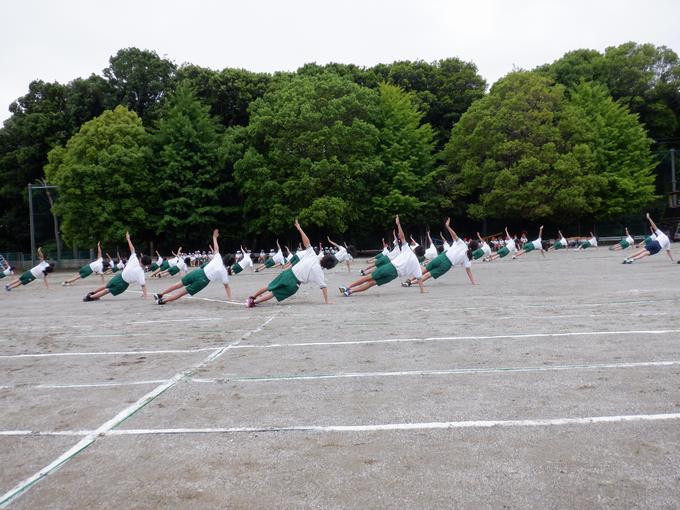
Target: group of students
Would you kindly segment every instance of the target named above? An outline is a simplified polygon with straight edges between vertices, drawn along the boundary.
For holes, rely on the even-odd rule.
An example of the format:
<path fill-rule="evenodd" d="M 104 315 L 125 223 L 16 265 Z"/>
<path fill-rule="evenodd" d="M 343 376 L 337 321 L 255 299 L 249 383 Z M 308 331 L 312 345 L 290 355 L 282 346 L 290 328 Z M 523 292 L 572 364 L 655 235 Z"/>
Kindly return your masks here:
<path fill-rule="evenodd" d="M 158 252 L 155 262 L 147 255 L 138 256 L 128 232 L 126 238 L 130 254 L 129 259 L 114 259 L 107 253 L 107 260 L 103 259 L 101 245 L 97 244 L 97 259 L 81 267 L 77 274 L 64 281 L 61 285 L 71 285 L 76 281 L 98 273 L 102 279 L 102 285 L 87 293 L 83 301 L 95 301 L 108 294 L 115 296 L 121 294 L 132 284 L 140 284 L 143 297 L 147 297 L 145 272 L 149 272 L 151 277 L 161 277 L 182 274 L 182 279 L 152 297 L 158 305 L 165 305 L 186 295 L 194 296 L 212 282 L 221 282 L 230 302 L 233 298 L 228 276 L 250 269 L 256 272 L 278 267 L 282 271 L 266 286 L 249 296 L 245 303 L 249 307 L 256 306 L 273 298 L 282 301 L 295 294 L 302 284 L 311 283 L 320 286 L 325 304 L 330 302 L 323 269 L 330 269 L 345 261 L 349 271 L 353 248 L 335 243 L 327 237 L 334 250 L 324 250 L 321 245 L 317 253 L 297 220 L 294 224 L 300 235 L 301 241 L 295 254 L 286 248 L 285 254 L 277 240 L 278 251 L 256 268 L 251 253 L 242 245 L 236 259 L 231 254 L 221 255 L 218 242 L 219 231 L 214 229 L 210 252 L 199 266 L 190 271 L 191 259 L 183 254 L 181 247 L 166 260 Z M 339 288 L 340 294 L 346 297 L 366 291 L 375 286 L 381 286 L 399 278 L 402 286 L 409 287 L 418 283 L 421 293 L 425 293 L 424 284 L 429 278 L 438 279 L 457 266 L 464 268 L 472 285 L 477 284 L 471 269 L 472 260 L 493 261 L 511 254 L 514 259 L 536 250 L 542 252 L 568 248 L 569 242 L 559 230 L 557 239 L 549 248 L 542 238 L 543 230 L 541 225 L 536 239 L 524 242 L 520 249 L 506 227 L 504 245 L 494 252 L 484 238 L 477 232 L 477 240 L 462 240 L 453 229 L 449 217 L 444 224 L 451 242 L 442 233 L 443 245 L 435 246 L 429 233 L 427 250 L 412 238 L 408 242 L 397 214 L 395 218 L 394 240 L 391 246 L 383 241 L 383 251 L 368 261 L 368 266 L 360 271 L 361 277 L 355 281 Z M 647 213 L 651 234 L 637 245 L 638 250 L 622 262 L 627 265 L 665 249 L 672 262 L 669 237 L 661 231 Z M 41 278 L 48 289 L 47 275 L 54 270 L 54 264 L 46 261 L 42 251 L 38 249 L 40 263 L 5 286 L 7 291 Z M 636 245 L 626 227 L 626 237 L 609 250 L 621 251 Z M 597 246 L 597 238 L 591 233 L 590 237 L 578 247 L 579 251 Z M 13 275 L 13 268 L 2 260 L 2 277 Z M 114 274 L 109 283 L 104 283 L 104 274 Z"/>

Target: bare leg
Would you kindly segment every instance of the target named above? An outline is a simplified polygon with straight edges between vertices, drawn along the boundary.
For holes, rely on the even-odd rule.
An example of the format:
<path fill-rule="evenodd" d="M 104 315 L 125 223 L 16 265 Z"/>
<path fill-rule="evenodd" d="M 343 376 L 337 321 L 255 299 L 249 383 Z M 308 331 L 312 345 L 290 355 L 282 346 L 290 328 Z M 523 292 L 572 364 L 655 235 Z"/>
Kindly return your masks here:
<path fill-rule="evenodd" d="M 188 292 L 184 287 L 183 289 L 178 292 L 177 293 L 167 297 L 164 295 L 162 299 L 164 303 L 166 303 L 171 302 L 180 298 L 189 293 Z"/>
<path fill-rule="evenodd" d="M 70 284 L 77 280 L 81 278 L 80 275 L 78 275 L 70 279 L 64 281 L 65 284 Z"/>
<path fill-rule="evenodd" d="M 264 287 L 263 292 L 258 291 L 258 294 L 256 294 L 254 302 L 256 305 L 267 301 L 272 299 L 274 296 L 272 292 L 268 291 Z"/>
<path fill-rule="evenodd" d="M 375 281 L 371 278 L 370 280 L 354 288 L 351 288 L 351 293 L 353 294 L 366 291 L 367 290 L 376 285 L 377 285 Z"/>
<path fill-rule="evenodd" d="M 163 295 L 172 292 L 183 287 L 183 285 L 181 281 L 172 285 L 160 293 L 158 294 Z"/>
<path fill-rule="evenodd" d="M 89 296 L 91 300 L 95 300 L 99 299 L 110 292 L 108 288 L 104 287 L 96 290 L 91 293 L 89 293 Z"/>
<path fill-rule="evenodd" d="M 256 298 L 261 295 L 268 291 L 267 287 L 264 287 L 260 289 L 250 297 L 255 298 Z"/>
<path fill-rule="evenodd" d="M 374 281 L 371 275 L 367 275 L 367 276 L 362 277 L 357 280 L 349 285 L 347 288 L 348 288 L 354 292 L 353 288 L 356 287 L 360 286 L 370 281 Z"/>

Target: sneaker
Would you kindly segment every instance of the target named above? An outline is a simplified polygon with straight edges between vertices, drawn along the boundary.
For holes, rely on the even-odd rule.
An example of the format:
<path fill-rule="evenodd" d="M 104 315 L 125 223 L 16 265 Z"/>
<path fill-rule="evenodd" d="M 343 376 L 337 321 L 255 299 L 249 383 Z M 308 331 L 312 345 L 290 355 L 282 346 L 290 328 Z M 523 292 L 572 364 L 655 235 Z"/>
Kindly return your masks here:
<path fill-rule="evenodd" d="M 413 284 L 409 281 L 404 281 L 406 282 L 402 282 L 401 285 L 403 287 L 409 287 Z"/>
<path fill-rule="evenodd" d="M 363 269 L 360 270 L 360 275 L 363 276 L 365 276 L 365 273 Z"/>
<path fill-rule="evenodd" d="M 162 297 L 162 294 L 158 293 L 153 293 L 152 296 L 154 300 L 155 300 L 157 304 L 158 302 Z"/>
<path fill-rule="evenodd" d="M 253 296 L 249 296 L 246 301 L 246 306 L 247 308 L 251 308 L 255 306 L 255 299 Z"/>
<path fill-rule="evenodd" d="M 9 292 L 10 291 L 11 291 L 10 285 L 8 284 L 5 285 L 5 290 Z"/>
<path fill-rule="evenodd" d="M 516 259 L 517 258 L 514 254 L 512 257 L 512 259 Z"/>
<path fill-rule="evenodd" d="M 349 297 L 351 294 L 351 289 L 347 288 L 345 288 L 343 293 L 345 297 Z"/>
<path fill-rule="evenodd" d="M 162 297 L 159 297 L 157 301 L 156 300 L 156 304 L 161 305 L 167 304 L 166 303 Z"/>
<path fill-rule="evenodd" d="M 345 293 L 348 289 L 345 287 L 341 286 L 339 287 L 339 291 L 341 294 L 345 294 Z"/>
<path fill-rule="evenodd" d="M 84 302 L 89 302 L 95 300 L 90 296 L 92 295 L 88 293 L 83 299 Z"/>
<path fill-rule="evenodd" d="M 69 283 L 65 281 L 60 284 L 63 286 L 68 286 L 69 284 Z"/>

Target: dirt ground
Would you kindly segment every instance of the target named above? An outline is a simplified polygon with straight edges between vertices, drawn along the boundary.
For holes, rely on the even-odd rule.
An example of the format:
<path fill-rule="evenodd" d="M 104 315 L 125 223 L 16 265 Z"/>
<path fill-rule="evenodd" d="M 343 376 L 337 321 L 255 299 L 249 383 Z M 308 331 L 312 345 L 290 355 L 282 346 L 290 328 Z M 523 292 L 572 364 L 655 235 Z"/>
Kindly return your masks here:
<path fill-rule="evenodd" d="M 623 254 L 601 249 L 583 252 L 530 253 L 521 259 L 472 264 L 479 286 L 471 286 L 460 267 L 426 286 L 427 294 L 393 283 L 345 299 L 336 288 L 358 278 L 359 261 L 348 274 L 345 266 L 327 274 L 334 305 L 324 306 L 319 289 L 304 287 L 289 300 L 248 309 L 241 304 L 250 293 L 272 280 L 277 271 L 232 276 L 234 302 L 228 302 L 223 288 L 213 284 L 195 297 L 160 307 L 142 299 L 136 287 L 117 297 L 84 304 L 82 296 L 100 283 L 95 275 L 68 288 L 57 285 L 65 274 L 55 275 L 48 291 L 38 282 L 0 295 L 4 319 L 0 333 L 0 495 L 8 509 L 291 508 L 680 508 L 680 267 L 661 254 L 631 265 L 622 265 Z M 176 279 L 151 280 L 148 288 L 154 293 Z"/>

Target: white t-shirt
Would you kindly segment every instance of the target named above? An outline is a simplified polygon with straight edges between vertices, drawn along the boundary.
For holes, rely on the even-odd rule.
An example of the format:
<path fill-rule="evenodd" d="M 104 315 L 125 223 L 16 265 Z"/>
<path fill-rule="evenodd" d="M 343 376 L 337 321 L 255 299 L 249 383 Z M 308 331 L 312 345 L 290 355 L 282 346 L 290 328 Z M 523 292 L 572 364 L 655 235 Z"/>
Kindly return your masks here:
<path fill-rule="evenodd" d="M 136 253 L 133 252 L 130 256 L 127 263 L 124 268 L 121 274 L 123 280 L 129 284 L 137 283 L 142 286 L 145 285 L 145 278 L 144 271 L 141 266 L 137 257 Z"/>
<path fill-rule="evenodd" d="M 219 254 L 213 257 L 212 259 L 203 269 L 207 278 L 212 282 L 216 282 L 218 281 L 225 285 L 229 283 L 229 279 L 227 270 L 223 263 L 222 258 Z"/>
<path fill-rule="evenodd" d="M 94 261 L 89 264 L 90 267 L 93 272 L 101 274 L 103 271 L 103 257 L 102 259 L 101 257 Z"/>
<path fill-rule="evenodd" d="M 456 242 L 445 252 L 447 257 L 454 267 L 459 266 L 466 268 L 471 268 L 471 263 L 467 256 L 467 247 L 464 242 L 460 241 Z"/>
<path fill-rule="evenodd" d="M 297 252 L 300 261 L 290 269 L 300 283 L 314 283 L 319 285 L 319 288 L 326 288 L 327 286 L 324 274 L 318 258 L 313 248 L 309 246 L 306 250 Z"/>
<path fill-rule="evenodd" d="M 541 250 L 542 248 L 542 239 L 539 237 L 531 242 L 532 246 L 533 244 L 534 249 Z"/>
<path fill-rule="evenodd" d="M 438 253 L 436 247 L 432 244 L 431 243 L 425 252 L 425 258 L 429 260 L 431 260 L 437 257 Z"/>
<path fill-rule="evenodd" d="M 491 249 L 489 245 L 484 241 L 482 241 L 481 244 L 481 248 L 486 256 L 491 254 Z"/>
<path fill-rule="evenodd" d="M 273 256 L 272 258 L 276 264 L 278 264 L 282 265 L 286 262 L 281 249 L 279 249 Z"/>
<path fill-rule="evenodd" d="M 156 263 L 159 267 L 163 262 L 163 260 L 164 260 L 162 256 L 158 256 L 158 258 L 156 262 Z"/>
<path fill-rule="evenodd" d="M 634 240 L 632 236 L 628 235 L 625 240 L 629 245 L 633 245 L 635 244 Z"/>
<path fill-rule="evenodd" d="M 660 230 L 656 229 L 658 230 L 655 230 L 655 235 L 656 239 L 659 243 L 662 249 L 667 250 L 671 249 L 670 248 L 670 240 L 667 235 Z"/>
<path fill-rule="evenodd" d="M 384 247 L 381 253 L 382 255 L 387 256 L 390 252 L 388 248 L 386 247 Z"/>
<path fill-rule="evenodd" d="M 394 266 L 400 278 L 409 278 L 411 277 L 422 278 L 422 271 L 421 266 L 415 254 L 412 250 L 411 247 L 405 244 L 397 256 L 393 258 L 391 262 Z"/>
<path fill-rule="evenodd" d="M 563 247 L 567 248 L 569 246 L 567 241 L 563 236 L 561 237 L 560 237 L 559 241 L 562 246 Z"/>
<path fill-rule="evenodd" d="M 342 261 L 352 260 L 351 256 L 347 251 L 345 247 L 340 247 L 334 255 L 338 262 L 344 262 Z"/>
<path fill-rule="evenodd" d="M 390 260 L 394 260 L 394 258 L 400 255 L 401 251 L 397 243 L 394 247 L 390 252 L 388 252 L 387 256 Z"/>
<path fill-rule="evenodd" d="M 117 263 L 117 268 L 120 270 L 124 269 L 125 265 L 122 260 L 119 260 L 118 265 Z"/>
<path fill-rule="evenodd" d="M 4 270 L 3 271 L 3 275 L 8 276 L 14 274 L 12 270 L 9 267 Z"/>
<path fill-rule="evenodd" d="M 37 266 L 33 267 L 30 271 L 33 276 L 37 279 L 41 279 L 45 277 L 44 271 L 49 265 L 49 263 L 45 261 L 41 261 Z"/>
<path fill-rule="evenodd" d="M 239 260 L 239 265 L 244 269 L 249 267 L 253 267 L 253 261 L 251 257 L 249 252 L 246 252 L 242 260 L 240 262 Z"/>
<path fill-rule="evenodd" d="M 517 249 L 514 239 L 506 239 L 505 243 L 505 247 L 507 247 L 510 253 L 518 251 L 517 250 Z"/>
<path fill-rule="evenodd" d="M 445 239 L 443 242 L 443 245 L 444 251 L 448 250 L 451 246 Z"/>
<path fill-rule="evenodd" d="M 596 247 L 598 246 L 596 237 L 593 236 L 587 241 L 590 242 L 591 246 Z"/>

